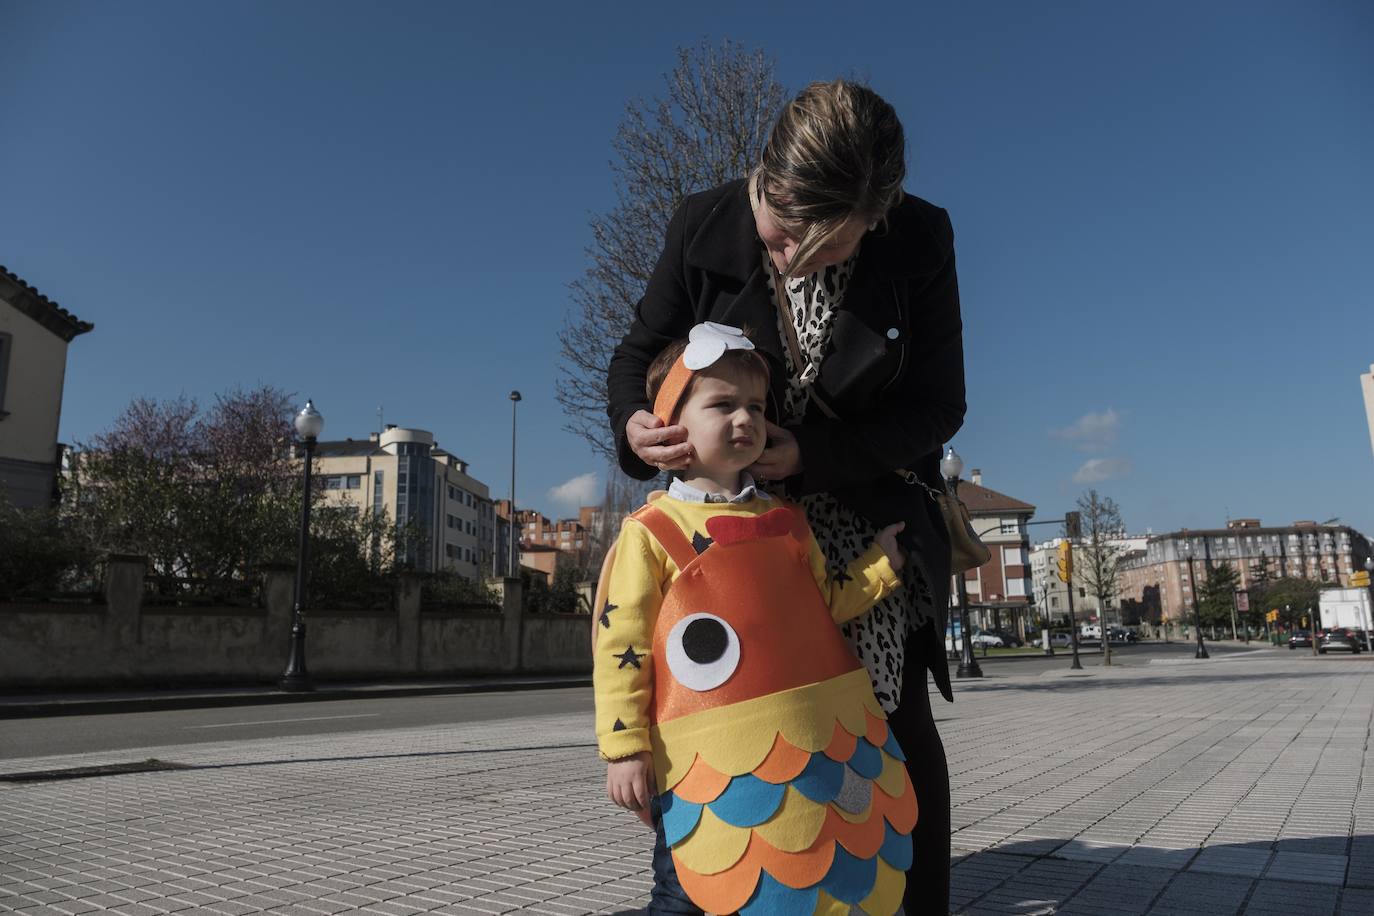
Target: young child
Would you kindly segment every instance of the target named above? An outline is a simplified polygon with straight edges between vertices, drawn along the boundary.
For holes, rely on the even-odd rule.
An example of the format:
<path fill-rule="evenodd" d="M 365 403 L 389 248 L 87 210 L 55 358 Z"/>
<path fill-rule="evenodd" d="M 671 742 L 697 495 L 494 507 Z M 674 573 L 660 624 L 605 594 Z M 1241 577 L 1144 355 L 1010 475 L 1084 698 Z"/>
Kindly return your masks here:
<path fill-rule="evenodd" d="M 686 426 L 692 455 L 680 479 L 625 521 L 610 564 L 594 649 L 596 728 L 610 799 L 652 823 L 656 830 L 652 912 L 776 913 L 897 913 L 912 853 L 910 834 L 917 817 L 915 797 L 898 747 L 864 670 L 843 639 L 837 625 L 859 615 L 900 585 L 899 524 L 882 530 L 867 553 L 832 577 L 800 508 L 760 491 L 746 472 L 764 451 L 768 365 L 741 330 L 707 322 L 665 350 L 648 369 L 648 394 L 660 419 Z"/>

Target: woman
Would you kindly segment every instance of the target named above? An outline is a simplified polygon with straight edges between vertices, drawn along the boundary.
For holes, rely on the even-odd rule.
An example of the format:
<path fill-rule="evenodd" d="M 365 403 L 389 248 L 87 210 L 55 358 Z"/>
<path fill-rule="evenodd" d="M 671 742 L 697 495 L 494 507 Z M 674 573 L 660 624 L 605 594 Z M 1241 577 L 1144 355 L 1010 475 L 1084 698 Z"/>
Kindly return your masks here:
<path fill-rule="evenodd" d="M 920 809 L 914 862 L 907 879 L 906 913 L 947 913 L 949 886 L 949 797 L 947 764 L 929 705 L 925 671 L 929 669 L 946 700 L 952 700 L 943 643 L 950 574 L 949 540 L 930 490 L 944 486 L 939 471 L 940 448 L 960 427 L 965 411 L 961 323 L 951 227 L 946 211 L 903 192 L 905 145 L 903 129 L 892 107 L 866 87 L 839 80 L 812 84 L 784 108 L 752 176 L 686 198 L 671 219 L 660 261 L 609 366 L 609 411 L 622 469 L 639 480 L 685 466 L 688 447 L 683 426 L 663 427 L 644 398 L 646 368 L 663 347 L 703 320 L 746 328 L 773 368 L 768 448 L 753 470 L 756 477 L 779 483 L 802 504 L 832 567 L 841 570 L 889 523 L 906 522 L 902 540 L 911 557 L 904 588 L 845 629 L 905 750 Z"/>

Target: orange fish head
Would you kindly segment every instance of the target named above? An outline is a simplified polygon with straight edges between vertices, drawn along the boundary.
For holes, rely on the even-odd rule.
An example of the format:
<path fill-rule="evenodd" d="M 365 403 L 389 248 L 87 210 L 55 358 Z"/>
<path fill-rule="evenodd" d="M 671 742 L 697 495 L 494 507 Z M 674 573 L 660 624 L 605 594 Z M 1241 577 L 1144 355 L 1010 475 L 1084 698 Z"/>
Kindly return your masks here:
<path fill-rule="evenodd" d="M 810 568 L 807 528 L 799 512 L 779 508 L 758 517 L 716 516 L 706 522 L 713 543 L 678 577 L 660 611 L 653 642 L 656 722 L 812 684 L 853 670 L 860 665 L 835 625 Z"/>

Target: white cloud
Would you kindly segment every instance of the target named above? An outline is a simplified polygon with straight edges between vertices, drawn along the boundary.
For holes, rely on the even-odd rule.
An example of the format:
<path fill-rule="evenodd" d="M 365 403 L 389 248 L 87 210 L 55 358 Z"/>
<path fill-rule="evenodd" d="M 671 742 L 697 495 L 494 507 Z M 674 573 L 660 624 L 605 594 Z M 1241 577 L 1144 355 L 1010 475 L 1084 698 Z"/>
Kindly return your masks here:
<path fill-rule="evenodd" d="M 1121 428 L 1121 415 L 1111 407 L 1100 413 L 1087 413 L 1070 426 L 1064 428 L 1051 430 L 1051 435 L 1071 443 L 1081 450 L 1090 452 L 1106 450 L 1116 440 Z"/>
<path fill-rule="evenodd" d="M 601 491 L 596 472 L 590 472 L 573 478 L 550 489 L 547 494 L 550 500 L 570 512 L 582 506 L 595 504 L 600 501 Z"/>
<path fill-rule="evenodd" d="M 1087 461 L 1076 471 L 1072 478 L 1075 483 L 1082 484 L 1091 484 L 1125 476 L 1130 473 L 1133 468 L 1132 464 L 1128 459 L 1120 458 L 1095 458 Z"/>

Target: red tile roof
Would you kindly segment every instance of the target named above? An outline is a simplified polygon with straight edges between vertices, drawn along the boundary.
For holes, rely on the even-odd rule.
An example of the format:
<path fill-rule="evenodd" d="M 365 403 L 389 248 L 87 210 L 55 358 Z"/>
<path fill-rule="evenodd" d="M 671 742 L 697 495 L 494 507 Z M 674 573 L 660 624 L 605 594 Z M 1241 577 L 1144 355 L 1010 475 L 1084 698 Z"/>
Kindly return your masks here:
<path fill-rule="evenodd" d="M 1035 506 L 1021 501 L 989 488 L 967 481 L 960 481 L 958 488 L 958 495 L 968 509 L 971 515 L 987 515 L 1001 512 L 1034 513 Z"/>

